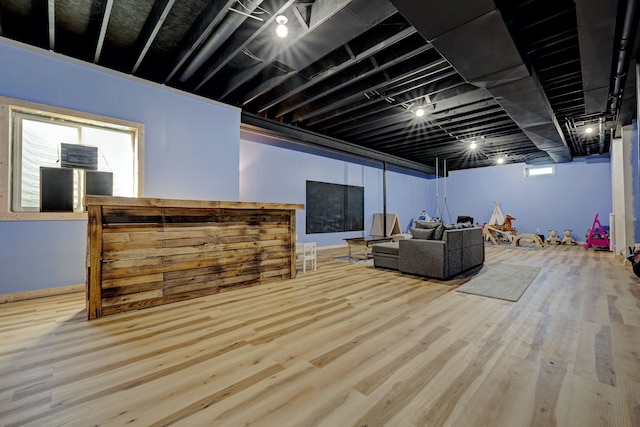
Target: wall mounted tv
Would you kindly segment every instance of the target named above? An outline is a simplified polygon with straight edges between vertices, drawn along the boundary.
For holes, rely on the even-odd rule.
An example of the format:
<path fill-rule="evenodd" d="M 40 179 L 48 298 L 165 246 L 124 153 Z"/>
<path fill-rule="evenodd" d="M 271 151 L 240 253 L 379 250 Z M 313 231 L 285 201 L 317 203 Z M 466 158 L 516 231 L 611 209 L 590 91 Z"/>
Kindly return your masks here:
<path fill-rule="evenodd" d="M 312 181 L 306 181 L 306 234 L 339 232 L 364 230 L 364 187 L 335 184 Z"/>

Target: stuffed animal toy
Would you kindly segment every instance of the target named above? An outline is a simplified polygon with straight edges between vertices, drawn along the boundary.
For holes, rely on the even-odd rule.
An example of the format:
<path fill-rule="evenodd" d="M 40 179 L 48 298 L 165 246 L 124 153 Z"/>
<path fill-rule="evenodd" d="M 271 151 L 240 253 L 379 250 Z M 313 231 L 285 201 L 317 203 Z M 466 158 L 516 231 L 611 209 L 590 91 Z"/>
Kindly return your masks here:
<path fill-rule="evenodd" d="M 571 232 L 572 234 L 572 230 L 564 230 L 564 236 L 562 240 L 562 244 L 572 244 L 574 245 L 578 243 L 573 239 Z"/>
<path fill-rule="evenodd" d="M 561 241 L 558 236 L 556 230 L 550 230 L 549 232 L 549 236 L 546 240 L 547 243 L 552 244 L 561 244 Z"/>

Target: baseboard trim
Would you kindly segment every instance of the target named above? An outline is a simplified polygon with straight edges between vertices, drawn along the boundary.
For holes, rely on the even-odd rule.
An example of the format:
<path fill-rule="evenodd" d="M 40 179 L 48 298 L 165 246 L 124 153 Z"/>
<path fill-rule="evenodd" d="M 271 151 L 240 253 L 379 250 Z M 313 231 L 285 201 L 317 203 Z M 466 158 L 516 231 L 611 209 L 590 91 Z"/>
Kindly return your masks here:
<path fill-rule="evenodd" d="M 77 285 L 72 285 L 57 287 L 36 290 L 6 294 L 0 294 L 0 304 L 20 301 L 51 296 L 62 295 L 72 293 L 85 292 L 85 284 L 75 284 Z"/>

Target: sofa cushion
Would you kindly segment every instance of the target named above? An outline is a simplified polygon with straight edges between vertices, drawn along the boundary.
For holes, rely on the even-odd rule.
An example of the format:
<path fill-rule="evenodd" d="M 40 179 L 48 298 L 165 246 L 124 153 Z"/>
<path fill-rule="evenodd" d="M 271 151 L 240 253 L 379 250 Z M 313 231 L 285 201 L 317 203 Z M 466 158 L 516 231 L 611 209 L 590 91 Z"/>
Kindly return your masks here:
<path fill-rule="evenodd" d="M 411 229 L 411 233 L 414 239 L 431 240 L 433 239 L 434 233 L 436 229 L 432 228 L 431 229 L 419 228 L 412 227 Z"/>
<path fill-rule="evenodd" d="M 419 220 L 415 221 L 415 226 L 416 228 L 429 229 L 434 229 L 438 227 L 438 226 L 442 224 L 441 222 L 426 221 L 422 221 Z"/>
<path fill-rule="evenodd" d="M 376 244 L 372 246 L 372 253 L 381 253 L 394 255 L 398 255 L 399 251 L 399 242 L 388 242 L 384 243 Z"/>
<path fill-rule="evenodd" d="M 442 224 L 441 224 L 436 228 L 435 229 L 433 237 L 433 240 L 442 240 L 445 230 L 445 226 Z"/>

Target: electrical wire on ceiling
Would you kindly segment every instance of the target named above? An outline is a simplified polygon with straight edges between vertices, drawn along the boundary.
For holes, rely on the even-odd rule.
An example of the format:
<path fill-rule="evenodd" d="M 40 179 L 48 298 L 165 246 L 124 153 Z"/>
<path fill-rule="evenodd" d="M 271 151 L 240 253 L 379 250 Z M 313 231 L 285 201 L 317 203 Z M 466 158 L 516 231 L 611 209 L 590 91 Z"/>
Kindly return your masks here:
<path fill-rule="evenodd" d="M 267 10 L 259 6 L 252 10 L 252 9 L 243 4 L 241 0 L 238 0 L 237 4 L 239 4 L 241 8 L 245 9 L 245 11 L 238 10 L 233 8 L 234 7 L 229 7 L 228 10 L 259 21 L 264 22 L 264 19 L 254 15 L 258 15 L 271 14 Z"/>
<path fill-rule="evenodd" d="M 258 62 L 264 62 L 264 59 L 261 58 L 250 52 L 248 48 L 244 48 L 241 50 L 243 54 L 244 54 L 250 58 Z"/>

